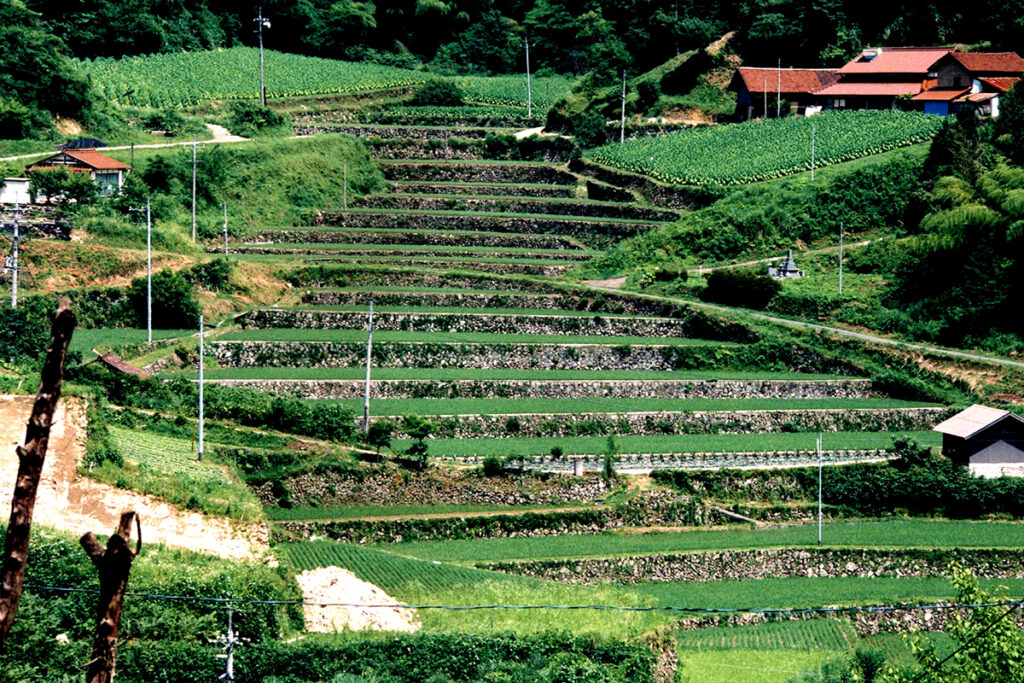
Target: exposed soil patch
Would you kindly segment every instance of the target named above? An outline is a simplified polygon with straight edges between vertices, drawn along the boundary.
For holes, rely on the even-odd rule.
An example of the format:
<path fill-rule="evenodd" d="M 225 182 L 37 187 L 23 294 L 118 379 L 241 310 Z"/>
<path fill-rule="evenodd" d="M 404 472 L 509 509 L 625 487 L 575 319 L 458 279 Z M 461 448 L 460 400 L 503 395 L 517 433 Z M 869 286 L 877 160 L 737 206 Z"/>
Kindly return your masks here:
<path fill-rule="evenodd" d="M 81 400 L 64 398 L 60 401 L 55 417 L 34 514 L 36 523 L 77 534 L 92 531 L 107 536 L 113 531 L 123 510 L 133 509 L 141 516 L 143 540 L 236 559 L 248 559 L 262 556 L 267 549 L 268 532 L 265 525 L 248 525 L 180 510 L 157 498 L 117 488 L 82 477 L 77 472 L 85 447 L 85 412 Z M 23 438 L 33 399 L 27 396 L 0 396 L 0 510 L 9 510 L 18 464 L 15 448 Z"/>
<path fill-rule="evenodd" d="M 307 631 L 328 633 L 346 630 L 381 630 L 407 632 L 418 631 L 421 626 L 412 610 L 396 608 L 347 607 L 307 605 L 303 607 Z M 391 605 L 399 603 L 375 585 L 361 580 L 348 570 L 333 565 L 303 572 L 296 576 L 305 602 L 365 605 Z"/>

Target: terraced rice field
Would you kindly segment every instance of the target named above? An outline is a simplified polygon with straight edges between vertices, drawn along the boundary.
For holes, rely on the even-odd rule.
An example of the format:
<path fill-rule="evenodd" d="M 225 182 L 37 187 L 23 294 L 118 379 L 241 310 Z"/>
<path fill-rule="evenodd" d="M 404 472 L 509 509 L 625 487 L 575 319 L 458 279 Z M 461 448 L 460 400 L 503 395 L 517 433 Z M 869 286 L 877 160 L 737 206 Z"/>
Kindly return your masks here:
<path fill-rule="evenodd" d="M 431 455 L 442 457 L 497 455 L 542 456 L 556 446 L 571 455 L 599 455 L 607 449 L 607 434 L 615 434 L 620 454 L 720 454 L 723 458 L 808 449 L 819 429 L 827 430 L 826 448 L 879 455 L 897 434 L 912 433 L 926 444 L 936 442 L 924 425 L 932 406 L 877 395 L 866 380 L 809 367 L 807 373 L 788 372 L 783 364 L 760 370 L 752 335 L 692 311 L 555 283 L 612 244 L 676 219 L 678 213 L 635 203 L 590 199 L 586 181 L 559 162 L 440 159 L 423 145 L 430 138 L 474 139 L 505 124 L 467 112 L 439 112 L 449 123 L 407 126 L 399 115 L 378 124 L 335 123 L 405 156 L 379 161 L 390 189 L 311 215 L 309 227 L 265 229 L 232 249 L 243 258 L 296 267 L 313 266 L 294 278 L 298 304 L 250 314 L 240 330 L 218 336 L 209 346 L 218 366 L 208 373 L 210 380 L 282 392 L 311 400 L 334 400 L 361 414 L 368 301 L 376 303 L 371 366 L 371 421 L 415 414 L 438 417 L 440 431 L 429 442 Z"/>

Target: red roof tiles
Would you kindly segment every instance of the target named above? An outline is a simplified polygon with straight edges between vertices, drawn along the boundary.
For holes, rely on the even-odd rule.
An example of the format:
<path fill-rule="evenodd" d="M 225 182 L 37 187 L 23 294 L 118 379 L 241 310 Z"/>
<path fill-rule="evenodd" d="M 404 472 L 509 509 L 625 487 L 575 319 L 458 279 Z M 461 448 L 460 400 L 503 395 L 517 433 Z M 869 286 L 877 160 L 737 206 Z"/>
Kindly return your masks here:
<path fill-rule="evenodd" d="M 1007 92 L 1014 87 L 1015 84 L 1021 80 L 1020 78 L 997 77 L 993 78 L 983 78 L 985 77 L 979 79 L 982 83 L 991 87 L 1000 92 Z"/>
<path fill-rule="evenodd" d="M 891 97 L 905 95 L 915 95 L 921 92 L 922 86 L 921 82 L 895 83 L 855 82 L 840 82 L 818 90 L 815 94 L 820 96 L 829 97 L 867 96 Z"/>
<path fill-rule="evenodd" d="M 63 153 L 97 170 L 130 170 L 129 166 L 121 162 L 111 158 L 93 149 L 76 149 L 74 150 L 64 150 Z"/>
<path fill-rule="evenodd" d="M 1024 73 L 1024 60 L 1018 54 L 1010 52 L 996 53 L 974 53 L 956 52 L 951 55 L 955 59 L 971 72 L 1008 73 L 1014 73 L 1019 74 Z"/>
<path fill-rule="evenodd" d="M 955 51 L 955 46 L 944 46 L 942 47 L 895 47 L 873 48 L 866 50 L 838 70 L 839 75 L 857 74 L 862 75 L 919 74 L 923 77 L 940 58 Z M 872 51 L 878 51 L 877 57 L 869 58 Z"/>
<path fill-rule="evenodd" d="M 788 69 L 741 67 L 736 72 L 749 92 L 761 92 L 767 87 L 768 92 L 775 92 L 780 89 L 783 94 L 802 94 L 811 93 L 826 85 L 834 83 L 838 78 L 834 69 Z"/>
<path fill-rule="evenodd" d="M 915 101 L 952 101 L 970 92 L 969 88 L 936 88 L 919 93 L 911 99 Z"/>

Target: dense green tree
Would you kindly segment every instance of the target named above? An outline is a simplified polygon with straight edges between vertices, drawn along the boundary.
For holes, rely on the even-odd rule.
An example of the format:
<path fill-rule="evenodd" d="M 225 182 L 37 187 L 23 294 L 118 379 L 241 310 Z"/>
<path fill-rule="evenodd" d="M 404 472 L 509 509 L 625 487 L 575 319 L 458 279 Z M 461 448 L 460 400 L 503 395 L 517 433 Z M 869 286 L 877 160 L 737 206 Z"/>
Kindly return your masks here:
<path fill-rule="evenodd" d="M 186 329 L 197 328 L 200 310 L 195 291 L 182 275 L 169 269 L 165 269 L 152 274 L 152 305 L 153 327 L 160 329 Z M 133 280 L 129 293 L 129 298 L 135 311 L 139 326 L 144 326 L 146 322 L 146 301 L 147 285 L 145 276 Z"/>
<path fill-rule="evenodd" d="M 92 102 L 88 80 L 75 69 L 70 60 L 65 56 L 63 43 L 49 33 L 37 14 L 31 11 L 19 0 L 0 0 L 0 91 L 7 102 L 7 126 L 20 126 L 40 124 L 32 110 L 40 110 L 56 115 L 78 117 L 89 111 Z"/>
<path fill-rule="evenodd" d="M 976 115 L 971 111 L 964 110 L 953 117 L 947 117 L 939 131 L 933 139 L 930 147 L 923 174 L 925 178 L 934 179 L 943 176 L 955 176 L 969 183 L 974 183 L 980 171 L 979 156 L 981 145 L 979 125 Z"/>

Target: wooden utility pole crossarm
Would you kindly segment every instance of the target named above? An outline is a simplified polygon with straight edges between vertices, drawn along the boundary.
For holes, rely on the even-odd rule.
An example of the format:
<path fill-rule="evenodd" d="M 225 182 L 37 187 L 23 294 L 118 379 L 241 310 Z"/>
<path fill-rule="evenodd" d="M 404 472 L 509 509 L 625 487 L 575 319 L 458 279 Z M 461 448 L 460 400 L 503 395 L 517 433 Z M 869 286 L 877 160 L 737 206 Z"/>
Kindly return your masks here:
<path fill-rule="evenodd" d="M 11 514 L 6 534 L 0 583 L 0 646 L 5 642 L 14 620 L 21 597 L 28 554 L 32 518 L 47 449 L 50 432 L 61 391 L 65 358 L 76 322 L 68 300 L 64 298 L 60 303 L 52 327 L 50 344 L 42 371 L 39 389 L 27 427 L 24 445 L 17 448 L 19 465 L 12 501 Z"/>
<path fill-rule="evenodd" d="M 134 511 L 124 511 L 121 516 L 116 532 L 109 538 L 105 550 L 90 531 L 81 537 L 80 543 L 98 570 L 100 583 L 100 595 L 92 654 L 87 667 L 86 683 L 110 683 L 113 679 L 115 670 L 117 642 L 123 606 L 124 595 L 133 561 L 141 549 L 142 540 L 140 520 Z M 134 518 L 138 536 L 135 549 L 130 547 L 131 526 Z"/>

